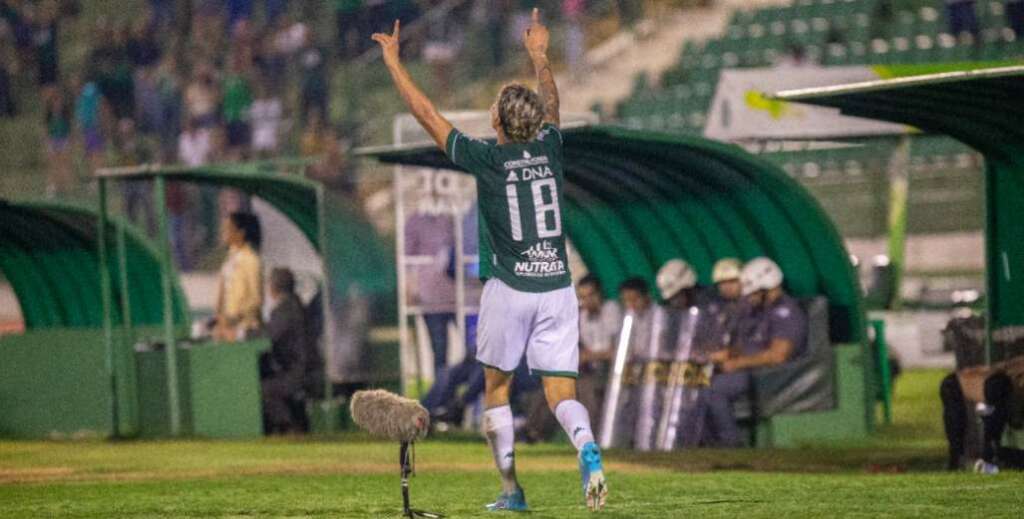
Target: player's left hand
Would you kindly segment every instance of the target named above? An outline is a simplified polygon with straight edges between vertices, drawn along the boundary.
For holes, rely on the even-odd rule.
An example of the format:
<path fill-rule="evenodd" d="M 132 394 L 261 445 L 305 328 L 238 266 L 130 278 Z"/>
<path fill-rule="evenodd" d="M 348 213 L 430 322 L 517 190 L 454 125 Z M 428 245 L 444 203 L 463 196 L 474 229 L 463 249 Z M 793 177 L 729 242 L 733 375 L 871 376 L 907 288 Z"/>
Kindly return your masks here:
<path fill-rule="evenodd" d="M 389 35 L 385 33 L 375 33 L 370 37 L 380 44 L 382 51 L 385 64 L 391 65 L 399 63 L 400 59 L 400 20 L 396 19 L 394 24 L 393 33 Z"/>
<path fill-rule="evenodd" d="M 540 21 L 539 8 L 534 8 L 532 14 L 532 21 L 531 26 L 524 32 L 524 40 L 526 48 L 531 57 L 535 58 L 540 57 L 545 57 L 546 55 L 549 43 L 549 31 Z"/>

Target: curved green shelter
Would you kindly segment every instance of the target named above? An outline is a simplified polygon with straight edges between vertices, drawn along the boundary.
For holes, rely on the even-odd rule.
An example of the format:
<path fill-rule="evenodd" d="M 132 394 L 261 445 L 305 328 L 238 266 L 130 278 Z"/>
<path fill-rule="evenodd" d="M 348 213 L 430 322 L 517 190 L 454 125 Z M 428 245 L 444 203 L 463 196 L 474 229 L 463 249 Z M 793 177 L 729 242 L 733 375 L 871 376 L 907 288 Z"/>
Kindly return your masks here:
<path fill-rule="evenodd" d="M 694 265 L 703 283 L 709 283 L 714 261 L 727 256 L 748 259 L 762 255 L 774 258 L 784 271 L 788 290 L 797 296 L 825 295 L 830 305 L 830 332 L 833 343 L 861 342 L 865 333 L 858 282 L 841 239 L 829 218 L 815 200 L 783 171 L 737 147 L 708 140 L 600 126 L 565 130 L 566 195 L 569 236 L 589 269 L 601 278 L 611 296 L 619 282 L 632 275 L 653 279 L 658 267 L 670 258 L 682 257 Z M 432 146 L 366 152 L 384 162 L 456 169 L 441 152 Z"/>
<path fill-rule="evenodd" d="M 100 287 L 98 215 L 94 210 L 52 203 L 13 203 L 0 201 L 0 270 L 11 285 L 19 302 L 26 330 L 65 328 L 101 328 L 103 324 L 103 308 Z M 154 245 L 140 230 L 120 220 L 113 220 L 107 223 L 106 234 L 113 246 L 124 247 L 127 262 L 125 275 L 121 277 L 115 257 L 108 260 L 107 267 L 115 294 L 123 294 L 124 298 L 116 298 L 111 309 L 114 322 L 120 325 L 124 315 L 129 315 L 134 325 L 156 325 L 163 321 L 163 306 L 159 274 L 160 265 Z M 187 307 L 180 285 L 175 284 L 173 292 L 173 306 L 175 322 L 184 323 Z"/>
<path fill-rule="evenodd" d="M 1024 65 L 904 77 L 897 79 L 782 92 L 777 94 L 778 99 L 837 108 L 844 114 L 908 124 L 925 131 L 949 135 L 978 150 L 985 157 L 985 249 L 987 289 L 988 360 L 997 360 L 1003 353 L 993 351 L 992 334 L 1001 332 L 1011 336 L 1019 334 L 1024 321 L 1024 219 L 1021 215 L 1021 205 L 1024 201 L 1024 99 Z"/>

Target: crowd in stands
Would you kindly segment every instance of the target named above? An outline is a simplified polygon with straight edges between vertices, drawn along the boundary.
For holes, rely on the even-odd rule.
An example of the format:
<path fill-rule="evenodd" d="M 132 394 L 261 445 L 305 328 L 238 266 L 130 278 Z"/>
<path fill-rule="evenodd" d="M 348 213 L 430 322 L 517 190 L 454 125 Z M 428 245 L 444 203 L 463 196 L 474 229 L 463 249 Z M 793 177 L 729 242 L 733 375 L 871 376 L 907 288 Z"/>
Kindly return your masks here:
<path fill-rule="evenodd" d="M 750 396 L 755 370 L 782 365 L 804 353 L 807 348 L 808 320 L 799 302 L 784 291 L 782 270 L 769 258 L 755 258 L 742 265 L 738 259 L 725 258 L 714 264 L 713 287 L 698 286 L 696 272 L 682 259 L 672 259 L 659 270 L 656 282 L 662 305 L 657 305 L 644 278 L 629 278 L 618 286 L 619 301 L 604 299 L 605 290 L 598 278 L 589 274 L 576 284 L 580 308 L 580 366 L 576 393 L 597 424 L 615 424 L 618 446 L 649 449 L 651 432 L 639 430 L 669 408 L 662 402 L 644 402 L 638 389 L 649 384 L 660 392 L 673 384 L 692 393 L 688 404 L 679 409 L 679 429 L 672 443 L 681 447 L 739 447 L 748 443 L 738 423 L 733 404 Z M 475 318 L 468 326 L 466 359 L 454 366 L 436 364 L 437 379 L 423 402 L 442 429 L 463 423 L 466 411 L 478 400 L 483 388 L 483 371 L 472 355 L 475 348 Z M 529 442 L 548 440 L 558 427 L 544 403 L 543 390 L 522 364 L 517 371 L 513 389 L 521 415 L 519 436 Z M 613 378 L 619 378 L 624 389 L 617 402 L 605 402 Z M 620 348 L 625 347 L 623 371 L 615 373 L 615 358 Z M 674 333 L 665 333 L 666 322 L 678 322 Z M 622 326 L 627 315 L 632 320 L 626 337 Z M 432 334 L 433 347 L 448 347 Z M 608 411 L 618 415 L 605 422 L 602 417 Z"/>

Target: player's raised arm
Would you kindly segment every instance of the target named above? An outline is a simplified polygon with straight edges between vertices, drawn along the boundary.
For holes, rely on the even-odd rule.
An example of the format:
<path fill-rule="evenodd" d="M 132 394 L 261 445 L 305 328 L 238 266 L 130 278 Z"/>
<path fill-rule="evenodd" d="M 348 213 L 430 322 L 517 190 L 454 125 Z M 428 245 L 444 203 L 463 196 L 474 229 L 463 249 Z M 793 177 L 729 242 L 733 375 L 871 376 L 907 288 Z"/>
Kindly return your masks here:
<path fill-rule="evenodd" d="M 556 125 L 560 124 L 558 91 L 547 55 L 549 36 L 548 29 L 540 23 L 540 16 L 538 8 L 533 8 L 531 25 L 526 31 L 524 38 L 525 45 L 534 67 L 538 82 L 538 91 L 543 101 L 545 114 L 544 121 Z"/>
<path fill-rule="evenodd" d="M 446 140 L 453 128 L 450 122 L 444 118 L 425 94 L 417 87 L 406 69 L 400 62 L 399 44 L 400 36 L 400 21 L 396 19 L 392 34 L 376 33 L 372 35 L 372 39 L 380 44 L 383 54 L 383 60 L 389 71 L 395 85 L 412 114 L 421 125 L 430 135 L 441 149 L 445 149 Z"/>

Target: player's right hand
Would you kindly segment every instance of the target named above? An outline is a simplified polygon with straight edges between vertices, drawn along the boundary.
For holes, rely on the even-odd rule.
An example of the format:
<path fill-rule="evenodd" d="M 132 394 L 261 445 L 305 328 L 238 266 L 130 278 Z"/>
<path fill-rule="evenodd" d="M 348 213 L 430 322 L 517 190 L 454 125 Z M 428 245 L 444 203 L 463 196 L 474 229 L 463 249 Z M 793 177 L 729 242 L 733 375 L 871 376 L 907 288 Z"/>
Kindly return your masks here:
<path fill-rule="evenodd" d="M 389 65 L 398 63 L 400 55 L 400 20 L 396 19 L 394 24 L 393 33 L 389 35 L 385 33 L 375 33 L 370 37 L 380 44 L 382 50 L 384 62 Z"/>
<path fill-rule="evenodd" d="M 549 41 L 549 31 L 540 21 L 539 8 L 534 8 L 532 14 L 532 22 L 530 26 L 524 33 L 524 40 L 526 48 L 531 57 L 545 57 L 547 52 Z"/>

